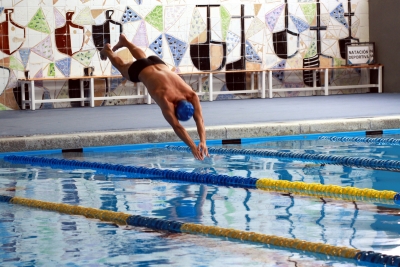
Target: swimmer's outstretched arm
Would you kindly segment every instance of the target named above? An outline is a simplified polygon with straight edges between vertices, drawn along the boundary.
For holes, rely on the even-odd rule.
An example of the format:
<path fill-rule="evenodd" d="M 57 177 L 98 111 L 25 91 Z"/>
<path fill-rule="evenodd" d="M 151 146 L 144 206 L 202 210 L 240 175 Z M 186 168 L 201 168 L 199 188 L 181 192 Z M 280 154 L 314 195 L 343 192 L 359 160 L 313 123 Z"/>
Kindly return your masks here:
<path fill-rule="evenodd" d="M 197 130 L 200 140 L 200 142 L 198 148 L 199 152 L 204 156 L 202 157 L 206 156 L 209 157 L 208 150 L 206 143 L 206 133 L 204 123 L 200 101 L 197 95 L 195 93 L 191 100 L 191 102 L 194 108 L 194 112 L 193 117 L 196 123 Z"/>

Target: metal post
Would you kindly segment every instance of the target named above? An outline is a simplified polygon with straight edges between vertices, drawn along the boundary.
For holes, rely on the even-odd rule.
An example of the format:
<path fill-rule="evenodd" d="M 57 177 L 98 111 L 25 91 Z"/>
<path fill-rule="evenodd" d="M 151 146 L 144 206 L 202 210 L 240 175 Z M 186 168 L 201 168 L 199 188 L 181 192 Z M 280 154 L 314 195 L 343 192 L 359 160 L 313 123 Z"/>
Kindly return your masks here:
<path fill-rule="evenodd" d="M 90 79 L 90 106 L 93 107 L 95 106 L 94 101 L 94 79 L 92 76 Z"/>
<path fill-rule="evenodd" d="M 213 76 L 211 72 L 209 74 L 209 101 L 213 101 Z"/>
<path fill-rule="evenodd" d="M 31 80 L 30 85 L 30 91 L 29 89 L 30 94 L 31 106 L 31 110 L 35 110 L 35 85 L 33 80 Z"/>
<path fill-rule="evenodd" d="M 268 70 L 268 84 L 269 98 L 272 98 L 273 97 L 272 86 L 272 70 Z"/>
<path fill-rule="evenodd" d="M 265 96 L 265 88 L 266 84 L 265 77 L 265 71 L 262 71 L 262 75 L 261 80 L 262 84 L 261 89 L 261 98 L 263 98 L 264 100 Z"/>
<path fill-rule="evenodd" d="M 328 89 L 329 83 L 329 79 L 328 74 L 329 76 L 329 70 L 327 69 L 325 69 L 325 78 L 324 76 L 325 82 L 324 87 L 325 95 L 329 95 L 329 91 L 328 93 L 329 87 Z"/>

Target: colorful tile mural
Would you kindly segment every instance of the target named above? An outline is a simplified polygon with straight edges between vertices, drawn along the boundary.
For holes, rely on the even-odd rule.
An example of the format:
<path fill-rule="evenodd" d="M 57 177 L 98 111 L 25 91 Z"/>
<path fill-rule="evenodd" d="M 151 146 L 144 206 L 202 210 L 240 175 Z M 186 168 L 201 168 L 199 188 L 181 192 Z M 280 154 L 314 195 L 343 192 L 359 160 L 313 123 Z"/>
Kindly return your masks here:
<path fill-rule="evenodd" d="M 368 0 L 249 0 L 245 1 L 207 0 L 188 1 L 174 0 L 89 0 L 55 0 L 51 1 L 35 0 L 1 0 L 0 5 L 0 105 L 6 109 L 19 109 L 20 91 L 17 81 L 28 70 L 31 77 L 67 77 L 82 76 L 85 67 L 94 66 L 94 75 L 114 75 L 118 73 L 108 61 L 100 61 L 99 51 L 105 43 L 115 44 L 121 32 L 149 55 L 157 55 L 175 72 L 189 72 L 227 70 L 259 70 L 265 68 L 297 68 L 317 66 L 335 66 L 344 64 L 344 51 L 346 42 L 369 42 L 368 25 Z M 313 85 L 312 73 L 306 70 L 274 72 L 273 79 L 273 88 L 295 88 Z M 250 89 L 249 75 L 237 73 L 221 75 L 213 81 L 215 91 L 229 91 Z M 63 98 L 74 94 L 66 81 L 43 81 L 35 83 L 38 87 L 36 98 Z M 368 72 L 357 70 L 333 71 L 328 80 L 331 85 L 360 84 L 368 80 Z M 110 91 L 100 89 L 96 94 L 128 94 L 136 90 L 131 83 L 123 79 L 113 79 Z M 294 92 L 275 93 L 274 97 L 311 96 L 311 91 Z M 105 101 L 98 105 L 132 104 L 140 101 Z M 36 108 L 54 108 L 72 106 L 64 103 L 55 103 L 51 105 L 42 105 Z M 364 89 L 336 90 L 336 94 L 349 93 L 362 93 Z M 214 100 L 246 97 L 245 95 L 231 94 L 217 97 Z M 197 91 L 197 76 L 184 79 Z M 323 85 L 324 78 L 317 74 L 317 85 Z M 209 81 L 203 80 L 203 87 Z M 127 55 L 122 50 L 120 55 Z"/>

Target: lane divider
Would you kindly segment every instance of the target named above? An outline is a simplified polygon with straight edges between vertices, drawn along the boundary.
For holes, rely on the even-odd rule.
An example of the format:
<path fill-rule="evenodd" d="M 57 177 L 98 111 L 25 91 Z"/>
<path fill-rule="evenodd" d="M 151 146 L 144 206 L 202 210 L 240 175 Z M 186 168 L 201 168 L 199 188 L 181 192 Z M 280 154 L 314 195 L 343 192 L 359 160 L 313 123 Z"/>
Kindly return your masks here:
<path fill-rule="evenodd" d="M 231 155 L 246 155 L 262 157 L 267 157 L 291 159 L 295 160 L 310 161 L 320 163 L 339 165 L 351 167 L 359 167 L 375 169 L 381 170 L 400 171 L 400 161 L 394 160 L 384 160 L 356 157 L 339 156 L 322 154 L 301 153 L 291 152 L 283 152 L 267 150 L 238 149 L 215 148 L 208 148 L 209 153 Z M 171 145 L 165 147 L 171 150 L 187 152 L 190 152 L 190 148 L 185 146 L 169 146 Z"/>
<path fill-rule="evenodd" d="M 317 197 L 326 197 L 340 199 L 348 201 L 356 201 L 375 202 L 387 204 L 400 204 L 400 193 L 393 191 L 384 190 L 364 189 L 353 187 L 345 187 L 334 185 L 326 185 L 315 183 L 308 183 L 297 181 L 294 182 L 282 180 L 277 180 L 266 178 L 247 178 L 235 176 L 193 173 L 142 167 L 118 165 L 105 163 L 49 158 L 10 155 L 5 157 L 4 160 L 13 163 L 18 163 L 57 168 L 82 168 L 99 170 L 101 172 L 117 172 L 126 174 L 134 178 L 161 179 L 169 181 L 188 182 L 206 184 L 210 184 L 262 190 L 267 191 L 282 192 Z"/>
<path fill-rule="evenodd" d="M 144 227 L 156 230 L 169 231 L 169 232 L 230 238 L 236 240 L 253 242 L 276 246 L 282 248 L 287 248 L 333 256 L 356 260 L 365 262 L 378 263 L 384 265 L 392 264 L 400 262 L 400 257 L 383 254 L 370 251 L 363 251 L 352 248 L 331 245 L 320 243 L 282 237 L 277 236 L 226 228 L 215 226 L 206 226 L 199 224 L 186 223 L 156 218 L 146 217 L 138 215 L 133 215 L 121 212 L 117 212 L 67 204 L 50 202 L 24 198 L 0 195 L 0 202 L 4 202 L 19 205 L 67 214 L 74 215 L 81 215 L 91 219 L 97 219 L 102 221 L 111 222 L 121 225 L 128 225 L 138 227 Z"/>
<path fill-rule="evenodd" d="M 370 143 L 380 145 L 400 145 L 400 139 L 388 138 L 380 138 L 360 137 L 347 137 L 331 136 L 333 137 L 326 136 L 322 136 L 317 139 L 322 140 L 327 140 L 335 142 L 353 142 Z"/>

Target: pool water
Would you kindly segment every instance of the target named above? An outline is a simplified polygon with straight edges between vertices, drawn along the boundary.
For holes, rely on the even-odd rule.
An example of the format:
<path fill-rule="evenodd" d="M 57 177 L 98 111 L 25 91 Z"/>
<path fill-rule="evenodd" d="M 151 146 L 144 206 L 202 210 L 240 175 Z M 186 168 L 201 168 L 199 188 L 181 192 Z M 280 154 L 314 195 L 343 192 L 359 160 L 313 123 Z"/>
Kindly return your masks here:
<path fill-rule="evenodd" d="M 400 208 L 396 205 L 302 196 L 251 189 L 148 179 L 136 179 L 115 173 L 108 174 L 86 169 L 65 169 L 33 166 L 25 164 L 12 164 L 0 158 L 0 195 L 16 196 L 40 200 L 84 206 L 182 222 L 216 226 L 348 247 L 394 255 L 400 255 L 399 239 L 400 229 L 398 217 Z M 92 219 L 31 208 L 0 202 L 0 266 L 116 266 L 361 266 L 374 266 L 370 264 L 345 259 L 223 238 L 171 233 L 136 227 L 121 226 Z M 203 161 L 197 161 L 189 153 L 169 150 L 164 148 L 134 149 L 122 151 L 117 148 L 97 152 L 46 154 L 45 157 L 60 158 L 185 171 L 189 172 L 221 174 L 235 176 L 321 183 L 400 192 L 399 172 L 348 167 L 303 161 L 239 155 L 213 155 Z M 289 140 L 220 146 L 225 148 L 258 149 L 325 154 L 382 159 L 399 160 L 400 152 L 398 146 L 350 142 L 334 142 L 326 140 Z M 395 135 L 385 137 L 400 138 Z"/>

